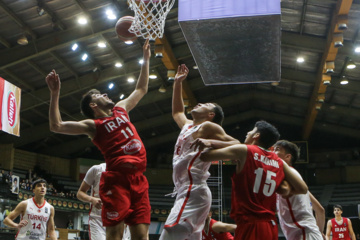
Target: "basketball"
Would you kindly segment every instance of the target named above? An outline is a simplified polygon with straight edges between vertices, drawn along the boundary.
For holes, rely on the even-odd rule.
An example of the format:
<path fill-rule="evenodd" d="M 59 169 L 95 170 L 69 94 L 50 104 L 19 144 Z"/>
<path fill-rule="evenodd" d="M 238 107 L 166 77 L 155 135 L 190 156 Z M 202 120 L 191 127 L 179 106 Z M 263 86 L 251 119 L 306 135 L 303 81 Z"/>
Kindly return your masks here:
<path fill-rule="evenodd" d="M 136 39 L 137 37 L 135 34 L 128 31 L 134 19 L 134 17 L 130 16 L 124 16 L 119 19 L 116 24 L 115 27 L 116 32 L 119 38 L 120 39 L 124 41 L 132 41 Z"/>

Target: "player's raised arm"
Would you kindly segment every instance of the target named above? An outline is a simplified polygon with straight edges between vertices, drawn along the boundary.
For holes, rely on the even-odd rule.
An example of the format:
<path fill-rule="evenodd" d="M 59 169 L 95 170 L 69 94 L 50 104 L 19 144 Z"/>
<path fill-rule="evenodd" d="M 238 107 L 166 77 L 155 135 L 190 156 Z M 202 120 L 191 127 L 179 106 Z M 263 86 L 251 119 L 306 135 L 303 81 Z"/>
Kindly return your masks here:
<path fill-rule="evenodd" d="M 68 121 L 64 122 L 62 120 L 59 108 L 59 100 L 61 84 L 59 76 L 54 69 L 46 76 L 46 82 L 49 88 L 50 92 L 50 97 L 49 118 L 50 130 L 57 133 L 61 133 L 71 135 L 76 135 L 85 134 L 91 137 L 95 126 L 92 120 L 84 120 L 79 122 L 73 121 Z"/>
<path fill-rule="evenodd" d="M 173 118 L 179 127 L 182 128 L 186 123 L 190 122 L 185 115 L 185 111 L 182 93 L 182 83 L 186 78 L 189 72 L 189 70 L 184 64 L 178 66 L 178 69 L 175 78 L 173 87 L 172 108 L 172 114 Z"/>
<path fill-rule="evenodd" d="M 121 107 L 122 107 L 128 112 L 132 110 L 138 103 L 148 91 L 149 75 L 149 66 L 151 54 L 149 40 L 147 39 L 143 46 L 143 63 L 141 67 L 141 71 L 134 91 L 129 95 L 129 97 L 122 101 L 120 101 L 115 105 Z"/>

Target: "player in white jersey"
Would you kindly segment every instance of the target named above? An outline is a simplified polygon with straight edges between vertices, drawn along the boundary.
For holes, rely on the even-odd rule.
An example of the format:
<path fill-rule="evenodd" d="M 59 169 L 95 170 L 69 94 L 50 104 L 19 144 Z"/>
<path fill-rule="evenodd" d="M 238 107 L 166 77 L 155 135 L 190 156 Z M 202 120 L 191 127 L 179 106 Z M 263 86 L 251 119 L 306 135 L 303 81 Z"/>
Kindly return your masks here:
<path fill-rule="evenodd" d="M 312 194 L 309 191 L 305 194 L 295 195 L 287 198 L 277 195 L 277 206 L 280 225 L 287 240 L 321 240 L 325 239 L 323 232 L 325 221 L 325 210 Z M 299 154 L 299 149 L 295 144 L 285 140 L 279 140 L 274 146 L 275 153 L 287 163 L 291 166 L 293 161 L 297 161 Z M 295 172 L 301 179 L 301 175 L 296 171 Z M 313 214 L 313 210 L 315 211 L 316 219 Z"/>
<path fill-rule="evenodd" d="M 55 231 L 54 219 L 55 211 L 53 207 L 43 199 L 46 195 L 47 183 L 44 179 L 38 179 L 32 183 L 33 189 L 34 197 L 23 201 L 19 203 L 15 209 L 4 219 L 4 224 L 11 227 L 20 229 L 19 230 L 15 238 L 17 240 L 46 240 L 47 232 L 51 240 L 56 240 L 57 238 Z M 22 220 L 18 224 L 12 221 L 20 215 Z"/>
<path fill-rule="evenodd" d="M 102 221 L 101 216 L 102 203 L 99 194 L 99 187 L 101 174 L 106 171 L 106 162 L 101 164 L 92 166 L 87 172 L 77 194 L 77 198 L 82 201 L 91 203 L 91 206 L 89 214 L 89 240 L 106 240 L 106 229 L 103 225 Z M 126 227 L 123 236 L 123 240 L 130 239 L 130 233 L 128 227 Z M 91 196 L 87 195 L 87 191 L 91 188 Z"/>
<path fill-rule="evenodd" d="M 186 77 L 188 73 L 188 68 L 184 65 L 180 65 L 175 78 L 173 93 L 172 113 L 175 121 L 182 130 L 175 146 L 173 161 L 173 180 L 177 196 L 173 207 L 168 217 L 159 240 L 200 240 L 203 227 L 211 205 L 211 193 L 207 185 L 206 180 L 210 175 L 208 171 L 211 164 L 199 160 L 201 150 L 195 150 L 191 145 L 198 139 L 202 139 L 202 144 L 210 147 L 219 145 L 226 146 L 239 143 L 237 140 L 227 135 L 220 125 L 223 119 L 223 113 L 221 107 L 214 103 L 199 104 L 195 106 L 191 112 L 193 120 L 186 119 L 182 94 L 182 82 Z"/>

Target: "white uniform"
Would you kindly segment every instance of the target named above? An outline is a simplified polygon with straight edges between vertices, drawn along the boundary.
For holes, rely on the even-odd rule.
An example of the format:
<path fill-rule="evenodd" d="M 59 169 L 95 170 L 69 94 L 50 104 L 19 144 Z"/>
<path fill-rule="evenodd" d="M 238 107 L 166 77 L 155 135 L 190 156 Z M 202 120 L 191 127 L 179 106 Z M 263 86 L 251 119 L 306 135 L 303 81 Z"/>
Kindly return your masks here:
<path fill-rule="evenodd" d="M 27 220 L 28 224 L 20 229 L 15 238 L 17 240 L 46 240 L 47 225 L 51 212 L 51 205 L 45 201 L 42 206 L 39 206 L 35 203 L 34 198 L 26 199 L 27 203 L 27 207 L 24 215 L 21 215 L 21 220 Z"/>
<path fill-rule="evenodd" d="M 192 134 L 198 131 L 202 124 L 195 126 L 191 124 L 186 124 L 182 129 L 175 146 L 173 161 L 173 180 L 177 194 L 177 196 L 173 206 L 164 226 L 167 230 L 162 232 L 160 239 L 169 240 L 177 239 L 180 240 L 201 240 L 201 233 L 207 216 L 211 206 L 211 193 L 206 181 L 210 175 L 208 171 L 211 164 L 210 162 L 204 162 L 199 159 L 201 151 L 195 151 L 189 145 L 194 141 Z"/>
<path fill-rule="evenodd" d="M 287 240 L 323 240 L 322 235 L 316 223 L 316 219 L 313 215 L 313 212 L 310 199 L 309 192 L 304 194 L 295 195 L 289 198 L 283 198 L 279 195 L 277 195 L 277 206 L 280 225 L 285 236 Z M 293 171 L 297 173 L 300 178 L 302 177 L 297 171 Z"/>
<path fill-rule="evenodd" d="M 103 227 L 101 216 L 101 209 L 97 209 L 96 207 L 91 206 L 89 214 L 89 238 L 92 240 L 106 240 L 106 229 L 107 228 Z M 100 198 L 99 193 L 99 189 L 100 179 L 102 172 L 106 171 L 106 163 L 101 164 L 92 166 L 86 174 L 84 178 L 84 182 L 91 186 L 91 196 L 98 198 Z M 130 239 L 129 229 L 128 228 L 124 230 L 123 240 Z"/>

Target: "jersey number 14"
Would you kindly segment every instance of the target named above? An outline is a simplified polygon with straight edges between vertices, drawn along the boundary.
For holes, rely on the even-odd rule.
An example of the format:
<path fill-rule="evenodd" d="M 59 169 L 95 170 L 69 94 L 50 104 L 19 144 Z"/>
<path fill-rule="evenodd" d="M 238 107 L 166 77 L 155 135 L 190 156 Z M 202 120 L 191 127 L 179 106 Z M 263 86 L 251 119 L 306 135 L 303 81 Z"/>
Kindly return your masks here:
<path fill-rule="evenodd" d="M 276 185 L 276 181 L 273 179 L 276 178 L 276 173 L 273 172 L 268 170 L 267 172 L 266 170 L 266 177 L 265 182 L 263 186 L 263 190 L 262 191 L 265 196 L 270 196 L 274 193 Z M 263 177 L 264 170 L 263 168 L 259 168 L 254 171 L 256 176 L 253 191 L 254 193 L 258 193 L 260 189 L 261 185 L 262 175 Z"/>

